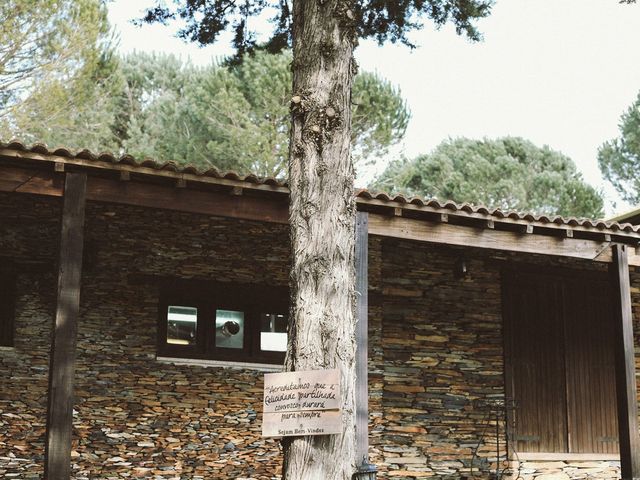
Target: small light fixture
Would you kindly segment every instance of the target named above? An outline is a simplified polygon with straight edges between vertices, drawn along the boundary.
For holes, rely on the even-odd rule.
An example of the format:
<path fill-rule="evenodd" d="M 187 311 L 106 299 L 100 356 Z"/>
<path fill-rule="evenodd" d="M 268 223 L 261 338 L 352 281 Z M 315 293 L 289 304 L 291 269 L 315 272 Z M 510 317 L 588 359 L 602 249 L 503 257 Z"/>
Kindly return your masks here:
<path fill-rule="evenodd" d="M 377 476 L 377 469 L 375 465 L 368 463 L 366 457 L 363 457 L 362 463 L 358 467 L 356 472 L 351 479 L 356 480 L 376 480 Z"/>
<path fill-rule="evenodd" d="M 221 331 L 224 336 L 229 337 L 230 337 L 239 333 L 240 329 L 240 325 L 235 321 L 233 321 L 229 320 L 223 324 Z"/>
<path fill-rule="evenodd" d="M 467 260 L 463 257 L 461 257 L 457 259 L 457 260 L 454 267 L 454 273 L 455 277 L 460 279 L 466 277 L 468 273 Z"/>

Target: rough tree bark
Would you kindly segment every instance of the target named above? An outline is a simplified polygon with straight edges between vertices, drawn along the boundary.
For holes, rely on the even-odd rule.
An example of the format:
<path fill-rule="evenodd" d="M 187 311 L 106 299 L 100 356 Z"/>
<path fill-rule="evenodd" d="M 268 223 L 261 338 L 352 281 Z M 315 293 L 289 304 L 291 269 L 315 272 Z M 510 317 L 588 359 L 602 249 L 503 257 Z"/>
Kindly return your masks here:
<path fill-rule="evenodd" d="M 344 428 L 341 435 L 295 437 L 284 442 L 284 478 L 288 480 L 350 480 L 356 466 L 355 411 L 355 282 L 354 249 L 355 203 L 353 196 L 354 171 L 350 157 L 351 93 L 352 81 L 356 68 L 352 53 L 356 43 L 354 11 L 350 0 L 293 0 L 293 95 L 291 101 L 292 124 L 289 155 L 290 217 L 292 253 L 291 286 L 291 320 L 286 369 L 292 371 L 338 368 L 341 374 L 341 390 Z"/>

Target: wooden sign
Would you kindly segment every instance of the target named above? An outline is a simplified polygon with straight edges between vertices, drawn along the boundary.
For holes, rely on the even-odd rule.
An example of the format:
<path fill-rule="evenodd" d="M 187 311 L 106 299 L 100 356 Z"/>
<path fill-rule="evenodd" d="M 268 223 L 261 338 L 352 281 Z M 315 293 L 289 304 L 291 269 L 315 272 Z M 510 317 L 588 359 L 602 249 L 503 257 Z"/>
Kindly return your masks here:
<path fill-rule="evenodd" d="M 262 436 L 286 436 L 319 435 L 340 433 L 342 429 L 340 406 L 340 377 L 339 370 L 306 371 L 265 374 L 264 387 L 263 419 Z"/>

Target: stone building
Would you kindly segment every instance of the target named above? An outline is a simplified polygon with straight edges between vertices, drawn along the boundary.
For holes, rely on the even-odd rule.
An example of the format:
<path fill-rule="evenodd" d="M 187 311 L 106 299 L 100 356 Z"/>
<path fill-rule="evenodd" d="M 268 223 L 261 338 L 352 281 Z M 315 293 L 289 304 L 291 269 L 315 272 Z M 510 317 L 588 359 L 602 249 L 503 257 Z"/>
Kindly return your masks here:
<path fill-rule="evenodd" d="M 281 368 L 288 306 L 288 188 L 277 180 L 208 172 L 112 156 L 0 143 L 0 346 L 0 478 L 40 479 L 55 450 L 45 452 L 49 396 L 64 400 L 65 372 L 73 371 L 72 418 L 71 451 L 71 478 L 279 479 L 281 459 L 280 439 L 261 438 L 263 373 Z M 520 478 L 525 479 L 620 478 L 620 449 L 624 464 L 637 461 L 625 449 L 637 432 L 633 355 L 629 326 L 639 321 L 638 228 L 630 225 L 527 215 L 357 191 L 358 210 L 368 214 L 369 454 L 382 479 L 457 478 Z M 63 286 L 81 282 L 77 332 L 54 329 L 55 319 L 75 299 Z M 619 433 L 616 411 L 624 412 L 629 423 Z M 51 433 L 64 418 L 49 418 Z M 79 257 L 72 242 L 84 246 Z M 50 358 L 53 337 L 58 351 Z"/>

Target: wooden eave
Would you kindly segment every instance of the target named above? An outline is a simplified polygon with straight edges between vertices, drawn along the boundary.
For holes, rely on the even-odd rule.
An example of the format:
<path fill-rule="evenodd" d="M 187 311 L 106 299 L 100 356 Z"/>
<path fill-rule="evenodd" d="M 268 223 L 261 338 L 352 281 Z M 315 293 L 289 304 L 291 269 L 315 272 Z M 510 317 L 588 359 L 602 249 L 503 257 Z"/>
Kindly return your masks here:
<path fill-rule="evenodd" d="M 628 211 L 616 216 L 609 219 L 609 221 L 614 222 L 621 222 L 630 223 L 636 226 L 640 221 L 640 208 L 635 208 L 635 209 Z"/>
<path fill-rule="evenodd" d="M 64 172 L 87 172 L 87 200 L 130 205 L 284 224 L 288 222 L 288 187 L 274 179 L 260 179 L 254 176 L 242 177 L 236 174 L 206 175 L 189 168 L 179 169 L 173 164 L 162 165 L 84 158 L 70 155 L 0 147 L 0 191 L 62 197 Z M 552 219 L 502 212 L 498 215 L 485 209 L 450 203 L 444 205 L 384 198 L 365 192 L 356 192 L 357 210 L 369 212 L 369 233 L 378 236 L 478 248 L 563 256 L 606 262 L 611 262 L 610 244 L 615 243 L 630 245 L 629 264 L 640 265 L 636 248 L 640 242 L 638 227 L 609 223 L 556 218 Z"/>

